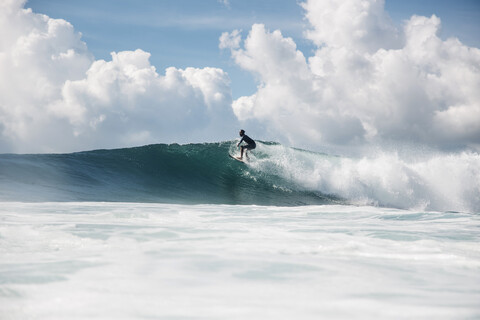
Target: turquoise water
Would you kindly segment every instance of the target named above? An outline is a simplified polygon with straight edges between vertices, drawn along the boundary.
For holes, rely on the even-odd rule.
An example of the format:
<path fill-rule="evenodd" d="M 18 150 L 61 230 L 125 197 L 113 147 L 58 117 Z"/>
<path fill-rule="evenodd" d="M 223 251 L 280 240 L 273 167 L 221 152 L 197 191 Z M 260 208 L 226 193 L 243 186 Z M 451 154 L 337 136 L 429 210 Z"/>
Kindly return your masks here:
<path fill-rule="evenodd" d="M 180 203 L 194 204 L 203 203 L 228 204 L 297 205 L 328 203 L 337 198 L 326 196 L 315 190 L 308 190 L 272 172 L 262 172 L 242 163 L 233 160 L 228 156 L 233 142 L 181 145 L 153 145 L 135 148 L 110 150 L 101 150 L 69 154 L 0 155 L 0 200 L 7 201 L 118 201 Z"/>

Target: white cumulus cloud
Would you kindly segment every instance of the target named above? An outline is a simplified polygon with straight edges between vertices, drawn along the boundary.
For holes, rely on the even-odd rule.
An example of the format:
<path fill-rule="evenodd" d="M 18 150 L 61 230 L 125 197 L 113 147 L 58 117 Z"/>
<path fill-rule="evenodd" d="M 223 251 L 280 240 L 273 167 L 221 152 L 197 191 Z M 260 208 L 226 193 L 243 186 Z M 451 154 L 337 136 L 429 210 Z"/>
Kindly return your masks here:
<path fill-rule="evenodd" d="M 295 145 L 310 146 L 325 144 L 341 145 L 372 141 L 410 141 L 444 147 L 476 145 L 480 142 L 480 50 L 466 46 L 455 38 L 444 40 L 437 35 L 442 22 L 435 16 L 428 17 L 412 16 L 400 30 L 394 26 L 384 9 L 384 2 L 376 0 L 352 0 L 344 1 L 322 0 L 309 0 L 301 4 L 311 27 L 305 34 L 317 47 L 315 54 L 307 59 L 297 48 L 294 40 L 283 36 L 279 30 L 271 31 L 261 24 L 253 25 L 246 39 L 238 42 L 238 33 L 222 34 L 223 48 L 230 48 L 233 59 L 240 66 L 256 75 L 260 83 L 256 93 L 248 97 L 241 97 L 233 102 L 233 108 L 236 115 L 242 121 L 261 121 L 274 134 Z"/>
<path fill-rule="evenodd" d="M 0 152 L 18 152 L 73 151 L 104 147 L 117 147 L 159 142 L 199 142 L 225 139 L 231 135 L 231 126 L 236 120 L 231 109 L 232 101 L 228 75 L 222 69 L 212 68 L 167 68 L 164 75 L 159 74 L 149 61 L 150 54 L 141 50 L 112 53 L 112 61 L 96 60 L 71 24 L 64 20 L 51 18 L 24 8 L 25 1 L 9 0 L 0 3 Z"/>
<path fill-rule="evenodd" d="M 67 80 L 63 87 L 61 98 L 49 106 L 53 114 L 68 119 L 78 140 L 86 140 L 87 144 L 109 145 L 115 142 L 119 145 L 133 145 L 158 141 L 174 142 L 180 137 L 191 140 L 214 139 L 219 130 L 226 130 L 225 125 L 233 119 L 230 108 L 231 98 L 227 75 L 221 69 L 207 68 L 202 69 L 190 68 L 184 69 L 168 68 L 164 76 L 159 75 L 149 61 L 150 54 L 139 49 L 112 54 L 112 61 L 96 60 L 88 70 L 84 79 L 73 81 Z"/>

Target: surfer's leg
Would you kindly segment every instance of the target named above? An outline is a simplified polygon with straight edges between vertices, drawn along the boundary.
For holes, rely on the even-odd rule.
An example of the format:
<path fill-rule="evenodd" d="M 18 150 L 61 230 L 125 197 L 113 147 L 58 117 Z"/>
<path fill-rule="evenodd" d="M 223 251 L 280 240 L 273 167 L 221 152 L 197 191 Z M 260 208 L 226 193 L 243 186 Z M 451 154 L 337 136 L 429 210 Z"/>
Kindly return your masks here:
<path fill-rule="evenodd" d="M 255 149 L 256 145 L 254 144 L 252 145 L 248 144 L 250 145 L 246 145 L 245 147 L 246 151 L 245 149 L 245 155 L 247 159 L 249 159 L 248 155 L 248 151 L 251 150 Z"/>
<path fill-rule="evenodd" d="M 255 148 L 256 147 L 255 145 L 251 145 L 247 144 L 248 145 L 244 145 L 240 147 L 241 149 L 241 155 L 240 159 L 243 159 L 244 150 L 245 152 L 246 157 L 248 160 L 248 150 L 251 150 Z"/>

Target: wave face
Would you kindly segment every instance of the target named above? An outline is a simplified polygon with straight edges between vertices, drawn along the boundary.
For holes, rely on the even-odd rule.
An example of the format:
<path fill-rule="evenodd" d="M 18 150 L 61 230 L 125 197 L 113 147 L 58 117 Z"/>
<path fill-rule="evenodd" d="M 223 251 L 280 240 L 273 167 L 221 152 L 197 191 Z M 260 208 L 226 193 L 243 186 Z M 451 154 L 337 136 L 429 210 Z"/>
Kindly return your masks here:
<path fill-rule="evenodd" d="M 361 158 L 341 157 L 291 148 L 274 143 L 259 142 L 247 165 L 229 158 L 228 154 L 238 152 L 234 141 L 228 142 L 181 145 L 154 145 L 132 148 L 109 150 L 100 150 L 68 154 L 0 155 L 0 201 L 104 201 L 153 202 L 195 204 L 250 204 L 288 206 L 322 204 L 341 204 L 376 205 L 400 208 L 413 208 L 446 211 L 480 212 L 480 156 L 475 153 L 465 153 L 450 155 L 436 155 L 408 161 L 402 159 L 396 154 L 379 154 Z"/>
<path fill-rule="evenodd" d="M 235 142 L 180 145 L 175 144 L 167 145 L 161 144 L 133 148 L 110 150 L 100 150 L 68 154 L 0 155 L 0 200 L 5 201 L 107 201 L 154 202 L 196 204 L 204 203 L 219 204 L 299 205 L 332 203 L 335 197 L 326 197 L 315 191 L 296 187 L 289 181 L 277 175 L 258 171 L 247 165 L 232 159 L 228 155 Z"/>

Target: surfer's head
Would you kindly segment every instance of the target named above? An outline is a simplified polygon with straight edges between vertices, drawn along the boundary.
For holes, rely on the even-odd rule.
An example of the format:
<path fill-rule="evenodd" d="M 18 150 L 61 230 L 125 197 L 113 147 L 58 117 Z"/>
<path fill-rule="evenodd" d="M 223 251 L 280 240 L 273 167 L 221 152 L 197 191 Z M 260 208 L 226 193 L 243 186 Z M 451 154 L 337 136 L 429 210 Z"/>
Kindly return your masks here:
<path fill-rule="evenodd" d="M 242 128 L 242 130 L 240 130 L 239 135 L 242 136 L 246 133 L 245 132 Z"/>

